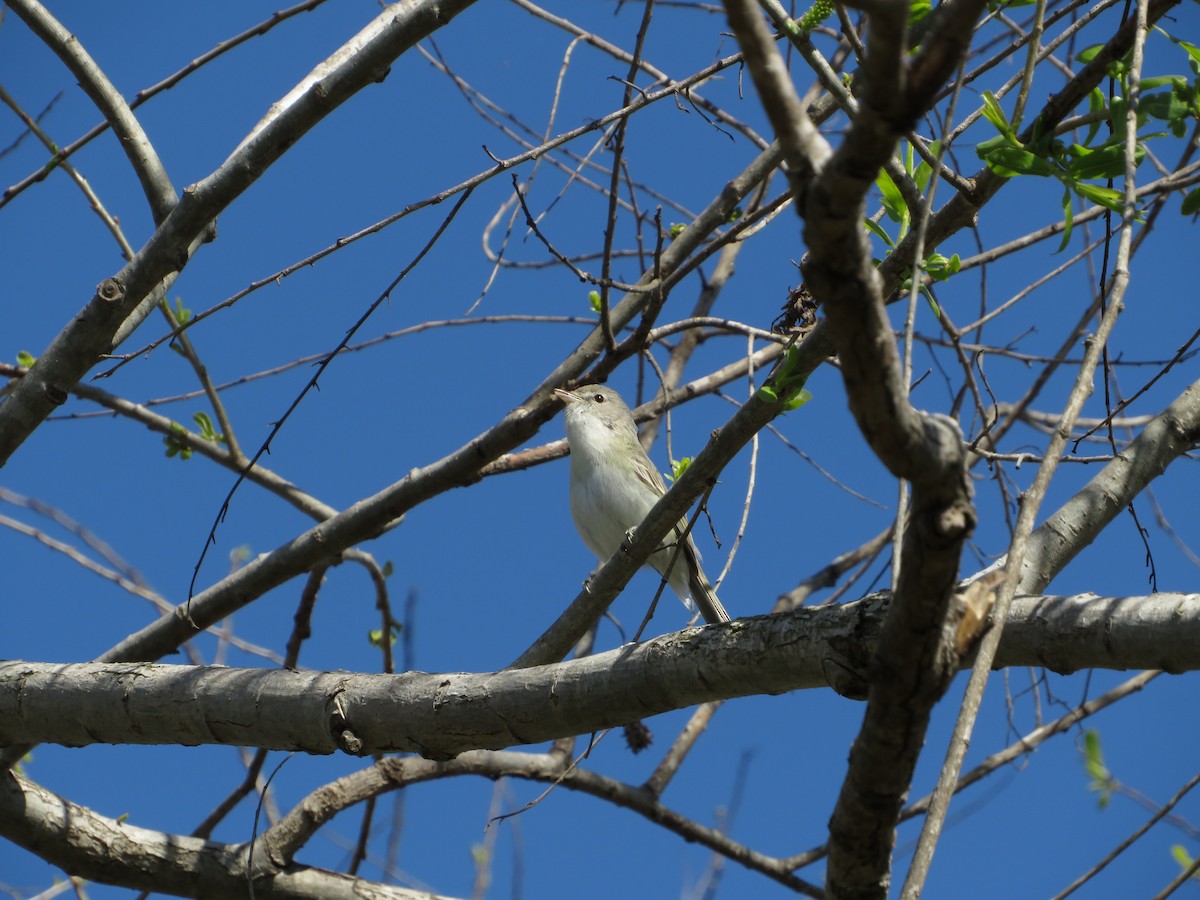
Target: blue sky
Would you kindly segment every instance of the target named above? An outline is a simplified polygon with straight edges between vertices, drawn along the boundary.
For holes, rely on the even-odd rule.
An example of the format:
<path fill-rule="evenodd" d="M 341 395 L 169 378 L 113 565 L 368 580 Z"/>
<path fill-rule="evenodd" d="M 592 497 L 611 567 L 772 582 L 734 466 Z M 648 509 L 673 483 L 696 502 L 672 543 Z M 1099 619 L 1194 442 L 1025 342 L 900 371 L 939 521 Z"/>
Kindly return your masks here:
<path fill-rule="evenodd" d="M 201 249 L 169 294 L 196 311 L 492 164 L 482 145 L 502 158 L 518 152 L 425 59 L 411 52 L 389 74 L 314 129 L 220 218 L 218 239 Z M 586 324 L 546 323 L 436 328 L 337 359 L 274 442 L 266 464 L 339 509 L 455 449 L 512 409 L 586 335 Z M 440 495 L 367 549 L 396 568 L 389 582 L 396 610 L 414 592 L 413 667 L 427 671 L 490 671 L 510 663 L 572 598 L 593 562 L 569 523 L 565 459 Z M 0 486 L 54 505 L 105 539 L 163 595 L 179 603 L 232 475 L 200 459 L 166 459 L 160 437 L 74 399 L 32 436 L 0 474 Z M 747 533 L 720 596 L 734 616 L 766 612 L 778 595 L 888 525 L 896 489 L 853 426 L 836 369 L 826 365 L 809 382 L 815 401 L 775 425 L 831 477 L 764 433 Z M 747 765 L 732 836 L 768 853 L 787 855 L 821 844 L 863 707 L 820 691 L 728 703 L 664 799 L 704 823 L 735 798 L 737 766 Z M 1088 789 L 1074 732 L 975 787 L 954 804 L 926 896 L 1048 896 L 1067 884 L 1149 815 L 1122 796 L 1102 811 Z M 198 350 L 218 384 L 328 350 L 430 238 L 450 209 L 447 202 L 424 210 L 244 299 L 191 332 Z M 709 854 L 600 801 L 559 790 L 500 829 L 491 897 L 510 896 L 518 857 L 525 897 L 685 896 L 707 866 Z M 376 14 L 372 2 L 331 2 L 226 55 L 137 111 L 178 190 L 218 167 L 274 100 Z M 57 173 L 0 210 L 0 358 L 39 352 L 122 261 L 113 242 L 69 179 Z M 77 802 L 146 827 L 188 833 L 242 777 L 237 751 L 227 748 L 42 748 L 27 766 L 30 776 Z M 0 636 L 0 658 L 86 661 L 154 618 L 153 608 L 13 531 L 0 528 L 7 626 Z M 124 4 L 100 14 L 92 4 L 64 2 L 53 8 L 127 97 L 276 10 L 268 3 Z M 541 133 L 569 37 L 508 4 L 477 4 L 434 38 L 459 75 Z M 468 313 L 491 277 L 480 235 L 513 188 L 505 174 L 478 188 L 437 246 L 360 331 L 360 340 Z M 1142 695 L 1095 718 L 1114 775 L 1161 802 L 1195 772 L 1194 675 L 1156 680 Z M 630 123 L 628 160 L 635 177 L 697 212 L 755 155 L 750 144 L 666 99 Z M 1130 361 L 1167 359 L 1198 324 L 1184 270 L 1196 231 L 1172 203 L 1139 256 L 1111 353 Z M 482 842 L 493 785 L 469 779 L 408 789 L 398 867 L 412 883 L 455 896 L 471 893 L 471 845 Z M 42 124 L 63 145 L 100 119 L 72 78 L 10 12 L 0 28 L 0 83 L 30 111 L 64 93 Z M 715 312 L 766 329 L 799 276 L 799 223 L 788 210 L 745 247 Z M 380 658 L 365 639 L 378 620 L 363 571 L 344 565 L 328 577 L 302 666 L 377 671 Z M 994 325 L 988 340 L 1034 354 L 1054 352 L 1089 293 L 1079 266 L 1035 292 Z M 197 580 L 202 588 L 222 577 L 236 548 L 266 553 L 309 525 L 293 508 L 243 485 Z M 503 269 L 472 315 L 589 316 L 588 287 L 563 269 Z M 1146 593 L 1144 548 L 1129 518 L 1118 521 L 1051 586 L 1052 592 Z M 736 50 L 719 16 L 662 8 L 647 39 L 646 58 L 678 78 Z M 543 164 L 529 195 L 555 245 L 575 253 L 601 246 L 606 201 L 577 185 L 560 198 L 564 174 Z M 939 286 L 938 300 L 959 324 L 972 319 L 984 289 L 991 307 L 1064 260 L 1050 240 L 1013 258 Z M 573 50 L 553 133 L 618 108 L 627 67 L 581 44 Z M 111 135 L 102 135 L 73 160 L 139 247 L 153 227 L 138 185 Z M 995 674 L 966 764 L 972 765 L 1037 725 L 1029 671 Z M 1182 832 L 1160 824 L 1083 897 L 1147 896 L 1175 875 L 1169 845 L 1200 851 Z M 1060 190 L 1051 182 L 1013 183 L 981 215 L 980 240 L 990 247 L 1059 219 Z M 310 375 L 303 366 L 223 392 L 244 447 L 255 449 Z M 138 402 L 195 391 L 196 380 L 180 356 L 160 347 L 95 384 Z M 724 548 L 701 536 L 710 576 L 720 569 L 737 528 L 749 477 L 749 450 L 727 468 L 709 506 Z M 289 631 L 300 584 L 294 581 L 233 616 L 238 637 L 280 650 Z M 590 756 L 595 769 L 637 783 L 650 772 L 687 713 L 653 719 L 654 748 L 637 758 L 611 733 Z M 283 810 L 329 779 L 361 768 L 356 759 L 295 757 L 273 782 Z M 1194 549 L 1200 539 L 1191 464 L 1180 460 L 1157 492 L 1170 523 Z M 1139 502 L 1160 590 L 1195 590 L 1196 570 Z M 675 456 L 692 455 L 734 407 L 708 396 L 673 415 Z M 556 9 L 628 48 L 638 30 L 639 7 L 593 3 Z M 1049 678 L 1040 714 L 1050 718 L 1124 680 L 1130 672 Z M 32 895 L 60 872 L 0 842 L 0 886 Z M 1008 533 L 992 481 L 977 481 L 981 517 L 973 548 L 985 561 L 1004 551 Z M 952 361 L 917 347 L 914 404 L 945 412 L 954 393 L 939 369 Z M 303 850 L 300 862 L 335 867 L 345 860 L 361 814 L 352 809 Z M 769 137 L 750 85 L 732 69 L 701 90 Z M 938 708 L 913 794 L 932 787 L 963 681 Z M 986 373 L 1001 400 L 1014 400 L 1037 372 L 1022 362 L 993 358 Z M 722 896 L 791 896 L 766 878 L 726 864 Z M 1192 362 L 1165 376 L 1130 412 L 1157 413 L 1195 376 Z M 745 353 L 744 337 L 710 339 L 687 370 L 694 378 Z M 0 184 L 13 184 L 45 160 L 29 138 L 0 160 Z M 656 581 L 640 575 L 612 609 L 631 632 Z M 1095 472 L 1094 467 L 1065 464 L 1045 506 L 1049 513 Z M 511 259 L 544 261 L 546 250 L 518 224 L 506 250 Z M 229 842 L 248 838 L 254 808 L 244 802 L 214 835 Z M 661 321 L 686 317 L 699 287 L 694 276 L 675 290 Z M 1157 38 L 1148 57 L 1156 71 L 1185 71 L 1178 51 Z M 1200 16 L 1192 3 L 1176 9 L 1169 31 L 1196 41 Z M 1074 370 L 1055 376 L 1036 407 L 1061 407 Z M 667 601 L 650 628 L 660 634 L 685 624 L 683 609 Z M 624 364 L 610 381 L 631 400 L 639 378 L 635 363 Z M 1149 365 L 1117 372 L 1127 396 L 1158 370 Z M 189 426 L 201 398 L 155 407 Z M 0 511 L 68 540 L 53 524 L 3 503 Z M 154 317 L 122 349 L 134 350 L 164 333 Z M 1026 429 L 1005 449 L 1038 451 L 1047 438 Z M 901 878 L 917 826 L 901 829 L 896 871 Z M 957 149 L 962 170 L 974 171 L 977 129 Z M 540 786 L 511 782 L 510 809 L 541 793 Z M 978 252 L 966 232 L 939 248 L 946 255 Z M 0 118 L 0 147 L 16 140 L 20 124 Z M 262 659 L 234 649 L 227 665 L 262 665 Z M 613 276 L 635 281 L 635 260 L 620 260 Z M 1017 488 L 1029 485 L 1033 464 L 1009 472 Z M 126 897 L 131 892 L 94 885 L 91 898 Z M 562 437 L 556 419 L 532 443 Z M 938 330 L 923 304 L 917 329 Z M 1059 86 L 1046 75 L 1032 103 Z M 664 209 L 664 223 L 687 221 L 683 212 Z M 216 641 L 196 642 L 210 661 Z M 1103 410 L 1099 391 L 1084 414 Z M 606 647 L 622 639 L 604 625 Z M 666 469 L 661 440 L 651 455 Z"/>

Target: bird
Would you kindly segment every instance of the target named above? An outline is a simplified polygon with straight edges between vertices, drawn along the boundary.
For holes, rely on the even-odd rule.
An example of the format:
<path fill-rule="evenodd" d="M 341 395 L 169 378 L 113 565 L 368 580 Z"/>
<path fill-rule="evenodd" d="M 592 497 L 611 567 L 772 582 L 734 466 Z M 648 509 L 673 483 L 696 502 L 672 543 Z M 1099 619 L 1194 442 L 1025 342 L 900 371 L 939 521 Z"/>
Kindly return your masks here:
<path fill-rule="evenodd" d="M 604 385 L 591 384 L 569 391 L 555 388 L 555 394 L 565 402 L 565 423 L 570 452 L 569 505 L 573 521 L 585 545 L 603 563 L 612 557 L 667 489 L 662 478 L 638 440 L 637 427 L 631 411 L 616 391 Z M 703 569 L 700 554 L 690 534 L 679 544 L 687 523 L 681 519 L 662 546 L 651 555 L 646 564 L 665 577 L 670 588 L 689 609 L 698 608 L 707 623 L 714 624 L 731 621 L 729 615 L 717 597 Z"/>

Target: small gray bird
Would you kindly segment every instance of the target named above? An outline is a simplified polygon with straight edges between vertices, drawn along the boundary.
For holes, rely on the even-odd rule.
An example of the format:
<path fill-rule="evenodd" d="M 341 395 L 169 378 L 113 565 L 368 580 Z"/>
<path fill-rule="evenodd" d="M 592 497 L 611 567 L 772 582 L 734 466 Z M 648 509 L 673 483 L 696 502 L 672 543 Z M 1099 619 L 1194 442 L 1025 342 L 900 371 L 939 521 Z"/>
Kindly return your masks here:
<path fill-rule="evenodd" d="M 569 502 L 572 518 L 586 546 L 604 563 L 615 554 L 629 532 L 636 528 L 666 490 L 665 483 L 639 443 L 636 424 L 628 407 L 615 391 L 603 385 L 588 385 L 572 391 L 554 390 L 565 403 L 566 430 L 571 452 Z M 687 528 L 683 519 L 646 563 L 662 575 L 671 566 L 668 584 L 689 609 L 698 607 L 707 623 L 729 622 L 729 615 L 716 596 L 702 568 L 700 555 L 690 534 L 677 555 L 678 538 Z"/>

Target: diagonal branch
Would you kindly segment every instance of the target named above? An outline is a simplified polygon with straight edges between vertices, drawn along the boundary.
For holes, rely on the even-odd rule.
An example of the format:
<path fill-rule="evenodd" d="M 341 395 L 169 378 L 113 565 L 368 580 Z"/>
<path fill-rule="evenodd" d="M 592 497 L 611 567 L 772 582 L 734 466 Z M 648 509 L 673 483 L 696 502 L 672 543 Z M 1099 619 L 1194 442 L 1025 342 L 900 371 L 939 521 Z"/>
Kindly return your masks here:
<path fill-rule="evenodd" d="M 1044 589 L 1060 571 L 1099 535 L 1151 481 L 1163 473 L 1169 463 L 1200 444 L 1200 380 L 1191 384 L 1161 413 L 1149 422 L 1138 436 L 1108 463 L 1082 488 L 1049 517 L 1033 534 L 1024 555 L 1017 588 L 1021 592 L 1036 592 Z"/>
<path fill-rule="evenodd" d="M 246 870 L 247 844 L 225 844 L 138 827 L 78 805 L 11 771 L 0 773 L 0 819 L 5 837 L 69 872 L 92 880 L 131 888 L 197 898 L 253 896 Z M 440 900 L 433 894 L 363 880 L 331 871 L 296 864 L 280 865 L 271 862 L 264 853 L 255 853 L 254 887 L 263 895 L 278 900 L 354 900 L 367 894 L 380 900 Z"/>
<path fill-rule="evenodd" d="M 528 440 L 556 411 L 551 389 L 575 379 L 604 351 L 603 337 L 597 329 L 565 360 L 550 373 L 534 393 L 491 428 L 442 459 L 410 472 L 406 477 L 257 558 L 101 655 L 100 661 L 115 662 L 156 659 L 172 651 L 195 634 L 322 561 L 331 559 L 354 545 L 383 533 L 415 506 L 450 489 L 471 484 L 485 476 L 494 460 Z M 638 284 L 644 288 L 658 278 L 669 279 L 719 226 L 727 222 L 732 211 L 779 163 L 778 147 L 773 147 L 756 157 L 743 172 L 729 182 L 663 253 L 656 269 L 646 273 Z M 622 328 L 638 313 L 647 295 L 643 290 L 626 296 L 611 311 L 614 328 Z M 688 505 L 703 492 L 704 483 L 697 481 Z M 643 561 L 655 548 L 645 540 Z M 555 661 L 565 655 L 575 641 L 570 640 Z M 36 365 L 21 380 L 27 383 Z"/>
<path fill-rule="evenodd" d="M 217 216 L 308 131 L 358 91 L 382 79 L 395 58 L 469 6 L 473 0 L 414 0 L 389 7 L 350 41 L 356 52 L 339 57 L 339 63 L 282 110 L 260 125 L 223 165 L 202 181 L 191 186 L 131 262 L 113 276 L 103 281 L 92 298 L 57 336 L 0 407 L 0 462 L 2 466 L 23 442 L 65 399 L 68 392 L 114 344 L 114 340 L 131 315 L 147 310 L 146 300 L 160 283 L 180 273 Z"/>
<path fill-rule="evenodd" d="M 100 110 L 118 138 L 120 146 L 124 150 L 149 202 L 155 223 L 160 225 L 178 201 L 175 190 L 151 142 L 127 103 L 79 41 L 36 0 L 9 0 L 8 4 L 62 61 L 78 80 L 80 85 Z"/>

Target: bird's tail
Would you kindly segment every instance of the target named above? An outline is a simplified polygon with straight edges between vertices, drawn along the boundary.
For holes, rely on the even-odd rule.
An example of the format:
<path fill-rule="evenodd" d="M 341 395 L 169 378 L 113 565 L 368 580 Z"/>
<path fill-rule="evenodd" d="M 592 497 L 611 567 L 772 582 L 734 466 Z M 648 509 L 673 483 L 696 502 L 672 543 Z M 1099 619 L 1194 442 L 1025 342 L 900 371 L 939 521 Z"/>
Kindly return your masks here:
<path fill-rule="evenodd" d="M 689 574 L 688 587 L 691 598 L 708 624 L 718 624 L 730 621 L 730 616 L 716 595 L 704 572 L 697 550 L 689 535 L 689 537 L 681 555 L 685 557 Z"/>

